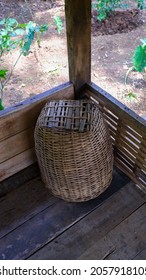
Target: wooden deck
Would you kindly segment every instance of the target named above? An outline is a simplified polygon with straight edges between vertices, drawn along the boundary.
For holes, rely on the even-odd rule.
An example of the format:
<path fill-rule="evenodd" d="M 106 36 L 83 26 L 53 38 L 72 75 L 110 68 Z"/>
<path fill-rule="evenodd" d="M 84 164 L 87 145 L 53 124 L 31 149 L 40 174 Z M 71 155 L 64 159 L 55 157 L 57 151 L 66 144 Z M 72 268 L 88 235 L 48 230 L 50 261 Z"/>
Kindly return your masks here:
<path fill-rule="evenodd" d="M 113 180 L 111 186 L 101 195 L 97 198 L 87 202 L 77 203 L 69 203 L 54 197 L 49 192 L 44 186 L 39 176 L 31 180 L 6 194 L 1 194 L 0 203 L 0 260 L 11 259 L 65 259 L 142 259 L 146 259 L 146 194 L 135 186 L 125 174 L 115 168 L 113 175 Z"/>

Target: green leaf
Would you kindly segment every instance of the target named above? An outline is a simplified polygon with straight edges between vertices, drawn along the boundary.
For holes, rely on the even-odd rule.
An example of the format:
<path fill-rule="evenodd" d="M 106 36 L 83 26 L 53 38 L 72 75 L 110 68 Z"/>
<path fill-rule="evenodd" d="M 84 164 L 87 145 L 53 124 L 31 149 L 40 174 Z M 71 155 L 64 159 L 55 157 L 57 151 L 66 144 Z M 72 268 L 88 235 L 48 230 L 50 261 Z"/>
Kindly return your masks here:
<path fill-rule="evenodd" d="M 2 29 L 0 33 L 1 36 L 6 36 L 8 33 L 6 29 Z"/>
<path fill-rule="evenodd" d="M 139 40 L 143 43 L 143 47 L 144 46 L 146 45 L 146 38 L 142 39 Z"/>
<path fill-rule="evenodd" d="M 44 33 L 44 32 L 48 31 L 48 24 L 44 25 L 40 25 L 36 26 L 35 31 L 36 33 L 41 32 L 39 33 Z"/>
<path fill-rule="evenodd" d="M 25 35 L 24 34 L 25 31 L 21 28 L 17 28 L 14 32 L 15 36 Z"/>
<path fill-rule="evenodd" d="M 107 16 L 107 13 L 103 11 L 102 12 L 101 11 L 97 17 L 98 20 L 100 21 L 104 20 Z"/>
<path fill-rule="evenodd" d="M 10 26 L 14 27 L 12 26 L 17 26 L 18 24 L 17 20 L 14 18 L 9 18 L 7 19 L 6 20 L 6 25 L 12 27 Z"/>
<path fill-rule="evenodd" d="M 6 73 L 7 75 L 8 70 L 6 70 L 2 69 L 1 71 L 0 69 L 0 78 L 5 79 L 6 77 Z"/>
<path fill-rule="evenodd" d="M 36 26 L 36 23 L 35 23 L 31 21 L 27 23 L 26 26 L 26 33 L 29 33 L 31 31 L 29 30 L 34 30 Z"/>
<path fill-rule="evenodd" d="M 4 108 L 4 106 L 2 104 L 2 99 L 0 97 L 0 110 L 3 110 Z"/>
<path fill-rule="evenodd" d="M 145 8 L 145 2 L 144 4 L 145 0 L 137 0 L 138 4 L 137 7 L 142 10 L 143 9 Z"/>
<path fill-rule="evenodd" d="M 54 22 L 57 28 L 58 33 L 60 34 L 63 28 L 63 24 L 61 18 L 58 16 L 54 16 Z"/>
<path fill-rule="evenodd" d="M 25 29 L 27 25 L 27 23 L 20 23 L 19 25 L 18 23 L 18 28 L 22 28 Z"/>
<path fill-rule="evenodd" d="M 4 25 L 6 21 L 5 17 L 4 19 L 0 21 L 0 25 Z"/>
<path fill-rule="evenodd" d="M 120 3 L 124 1 L 118 0 L 96 0 L 96 7 L 98 14 L 97 19 L 101 21 L 105 19 L 111 12 L 118 8 L 122 8 L 120 7 L 124 4 Z"/>
<path fill-rule="evenodd" d="M 25 39 L 26 40 L 22 48 L 23 55 L 26 56 L 28 53 L 30 49 L 30 47 L 34 38 L 35 31 L 34 27 L 31 27 L 30 29 L 29 27 L 28 34 L 26 34 Z"/>
<path fill-rule="evenodd" d="M 135 71 L 142 72 L 143 72 L 145 67 L 146 67 L 146 47 L 144 47 L 140 45 L 138 46 L 137 46 L 134 52 L 134 55 L 132 59 L 134 67 L 137 70 Z"/>
<path fill-rule="evenodd" d="M 128 91 L 128 93 L 125 97 L 127 101 L 127 102 L 131 102 L 136 101 L 137 97 L 138 99 L 138 94 L 136 93 L 134 93 L 130 91 L 129 93 Z"/>

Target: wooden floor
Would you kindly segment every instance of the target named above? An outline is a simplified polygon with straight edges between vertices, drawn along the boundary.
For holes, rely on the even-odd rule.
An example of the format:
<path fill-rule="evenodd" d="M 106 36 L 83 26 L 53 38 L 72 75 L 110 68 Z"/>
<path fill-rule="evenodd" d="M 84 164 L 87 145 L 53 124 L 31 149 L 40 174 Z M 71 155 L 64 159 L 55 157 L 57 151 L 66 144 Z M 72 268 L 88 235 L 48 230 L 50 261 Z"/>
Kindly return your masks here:
<path fill-rule="evenodd" d="M 139 189 L 120 171 L 117 169 L 114 171 L 112 184 L 104 193 L 97 198 L 87 202 L 77 203 L 69 203 L 52 196 L 44 186 L 39 177 L 33 179 L 21 186 L 0 197 L 0 259 L 58 259 L 146 259 L 146 195 Z"/>

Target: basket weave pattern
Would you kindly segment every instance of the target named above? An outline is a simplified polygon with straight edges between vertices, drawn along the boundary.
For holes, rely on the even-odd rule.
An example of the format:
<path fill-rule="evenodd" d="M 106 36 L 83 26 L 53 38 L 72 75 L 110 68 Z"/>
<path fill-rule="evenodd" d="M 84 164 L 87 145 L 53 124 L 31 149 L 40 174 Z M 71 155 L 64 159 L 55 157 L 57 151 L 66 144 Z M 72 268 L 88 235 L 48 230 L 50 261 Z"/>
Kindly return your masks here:
<path fill-rule="evenodd" d="M 45 184 L 51 191 L 54 195 L 68 201 L 84 201 L 96 197 L 108 187 L 111 181 L 112 177 L 113 158 L 112 151 L 112 147 L 108 131 L 98 107 L 88 100 L 64 100 L 60 101 L 52 101 L 46 104 L 41 113 L 38 119 L 35 130 L 35 148 L 38 161 L 42 177 Z"/>

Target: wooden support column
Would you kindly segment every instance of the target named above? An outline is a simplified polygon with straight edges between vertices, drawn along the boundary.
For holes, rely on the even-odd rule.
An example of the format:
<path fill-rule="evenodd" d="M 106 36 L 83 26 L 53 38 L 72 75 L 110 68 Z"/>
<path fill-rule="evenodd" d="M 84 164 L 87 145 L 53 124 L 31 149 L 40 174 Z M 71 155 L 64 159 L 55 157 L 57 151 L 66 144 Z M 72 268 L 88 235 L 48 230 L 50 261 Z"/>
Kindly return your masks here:
<path fill-rule="evenodd" d="M 69 70 L 69 77 L 71 82 L 73 82 L 75 91 L 75 98 L 78 98 L 82 88 L 85 83 L 90 83 L 91 77 L 91 0 L 65 0 L 66 23 L 67 37 L 68 52 Z"/>

